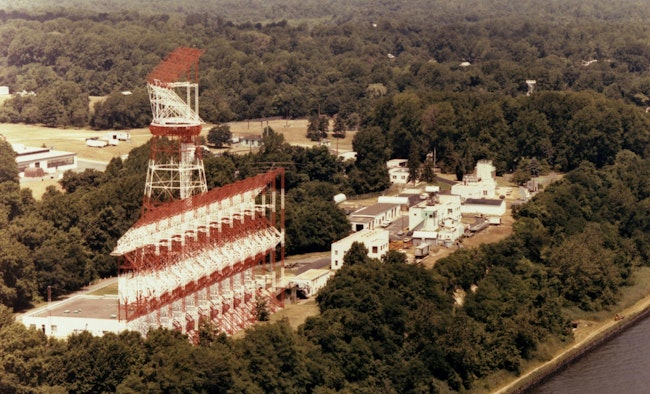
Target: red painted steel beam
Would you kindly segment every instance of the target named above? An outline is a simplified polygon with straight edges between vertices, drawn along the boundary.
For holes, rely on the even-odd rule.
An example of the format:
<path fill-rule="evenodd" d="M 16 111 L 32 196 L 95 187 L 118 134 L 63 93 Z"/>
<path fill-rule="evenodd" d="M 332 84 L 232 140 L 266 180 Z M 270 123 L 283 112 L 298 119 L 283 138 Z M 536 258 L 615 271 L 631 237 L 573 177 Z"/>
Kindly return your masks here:
<path fill-rule="evenodd" d="M 252 268 L 267 255 L 274 253 L 274 249 L 270 249 L 263 254 L 259 254 L 253 259 L 247 259 L 243 262 L 239 262 L 226 269 L 213 274 L 208 277 L 201 278 L 195 283 L 188 285 L 183 288 L 174 289 L 171 293 L 166 293 L 157 298 L 145 299 L 126 305 L 133 308 L 133 312 L 127 315 L 126 320 L 129 321 L 145 315 L 151 312 L 162 308 L 188 296 L 202 291 L 209 286 L 213 285 L 227 278 L 230 278 Z"/>
<path fill-rule="evenodd" d="M 188 80 L 197 81 L 198 64 L 199 58 L 205 51 L 197 48 L 179 47 L 170 53 L 147 77 L 147 82 L 151 84 L 159 84 L 164 86 L 165 84 L 179 81 L 182 76 L 188 76 Z M 194 76 L 188 74 L 194 69 L 196 70 Z"/>
<path fill-rule="evenodd" d="M 284 174 L 284 169 L 280 168 L 269 172 L 252 177 L 208 191 L 208 192 L 192 196 L 182 200 L 177 200 L 162 204 L 155 210 L 146 212 L 134 225 L 133 228 L 157 222 L 182 213 L 218 202 L 253 189 L 260 188 L 271 183 L 279 176 Z"/>
<path fill-rule="evenodd" d="M 148 245 L 143 248 L 138 248 L 124 255 L 125 259 L 128 260 L 128 264 L 123 266 L 124 269 L 141 270 L 151 269 L 152 270 L 161 269 L 182 260 L 184 255 L 203 250 L 207 247 L 211 246 L 215 247 L 222 246 L 228 243 L 237 242 L 245 242 L 245 238 L 261 230 L 269 229 L 273 226 L 268 219 L 258 212 L 254 217 L 248 216 L 244 217 L 243 223 L 239 220 L 233 221 L 231 228 L 229 224 L 223 224 L 221 232 L 215 232 L 209 238 L 197 237 L 197 239 L 187 236 L 184 246 L 179 239 L 172 239 L 171 246 L 171 251 L 167 251 L 167 246 L 163 245 L 158 249 L 164 252 L 156 254 L 154 245 Z"/>

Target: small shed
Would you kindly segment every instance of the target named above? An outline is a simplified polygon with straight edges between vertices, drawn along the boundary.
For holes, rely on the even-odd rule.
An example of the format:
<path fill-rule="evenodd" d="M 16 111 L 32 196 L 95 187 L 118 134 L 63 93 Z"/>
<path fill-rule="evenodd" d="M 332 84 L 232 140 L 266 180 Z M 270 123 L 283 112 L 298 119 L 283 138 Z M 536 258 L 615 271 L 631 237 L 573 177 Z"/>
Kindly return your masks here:
<path fill-rule="evenodd" d="M 241 137 L 239 141 L 240 142 L 240 146 L 244 146 L 254 148 L 260 147 L 262 144 L 262 137 L 259 135 L 247 135 L 242 137 Z"/>
<path fill-rule="evenodd" d="M 301 298 L 308 298 L 315 295 L 318 291 L 326 285 L 332 272 L 328 269 L 310 269 L 298 275 L 289 281 L 289 287 L 295 287 L 298 293 Z"/>

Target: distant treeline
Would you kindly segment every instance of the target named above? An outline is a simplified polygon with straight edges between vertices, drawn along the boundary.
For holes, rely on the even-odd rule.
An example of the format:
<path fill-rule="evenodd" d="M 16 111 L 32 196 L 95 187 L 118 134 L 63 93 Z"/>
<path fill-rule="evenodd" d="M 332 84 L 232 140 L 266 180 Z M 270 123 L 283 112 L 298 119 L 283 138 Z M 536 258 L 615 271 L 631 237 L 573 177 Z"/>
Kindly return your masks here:
<path fill-rule="evenodd" d="M 293 118 L 323 114 L 340 119 L 374 136 L 366 140 L 375 146 L 368 161 L 357 164 L 370 181 L 354 184 L 355 192 L 379 191 L 387 185 L 386 176 L 372 164 L 386 158 L 409 158 L 413 177 L 428 153 L 437 152 L 437 165 L 460 176 L 471 169 L 477 159 L 493 158 L 499 173 L 521 170 L 538 167 L 569 171 L 586 159 L 600 166 L 611 163 L 618 149 L 629 149 L 640 155 L 646 149 L 648 122 L 644 109 L 650 105 L 650 32 L 631 15 L 626 20 L 603 2 L 571 8 L 589 14 L 584 20 L 570 13 L 547 20 L 528 12 L 492 18 L 470 18 L 445 24 L 417 23 L 396 13 L 394 17 L 372 21 L 355 19 L 338 23 L 231 22 L 207 12 L 161 14 L 127 11 L 106 14 L 59 11 L 27 17 L 17 11 L 6 11 L 0 34 L 7 45 L 0 47 L 0 83 L 19 93 L 0 107 L 0 121 L 38 123 L 56 127 L 130 128 L 147 126 L 152 118 L 144 78 L 172 49 L 186 44 L 207 50 L 200 60 L 200 114 L 206 121 L 215 123 L 254 118 L 278 116 Z M 90 109 L 88 96 L 109 96 Z M 529 98 L 527 80 L 537 81 Z M 363 148 L 360 136 L 356 147 Z"/>
<path fill-rule="evenodd" d="M 92 12 L 80 5 L 76 10 L 57 8 L 47 12 L 8 10 L 1 14 L 0 84 L 9 86 L 12 92 L 36 92 L 5 103 L 0 112 L 0 121 L 38 123 L 54 126 L 91 126 L 98 128 L 118 128 L 139 126 L 147 123 L 146 95 L 108 102 L 91 116 L 85 96 L 102 96 L 145 88 L 145 76 L 176 46 L 195 46 L 207 50 L 200 63 L 201 114 L 209 123 L 274 116 L 303 117 L 316 113 L 332 115 L 368 114 L 379 98 L 409 91 L 489 92 L 513 97 L 527 94 L 526 80 L 537 80 L 536 91 L 594 91 L 644 107 L 650 105 L 650 37 L 643 20 L 636 18 L 648 11 L 630 12 L 626 18 L 620 11 L 639 5 L 633 1 L 617 6 L 599 2 L 569 6 L 558 3 L 540 8 L 536 1 L 489 17 L 470 17 L 487 6 L 481 2 L 461 8 L 441 0 L 438 10 L 415 1 L 402 4 L 387 2 L 382 8 L 397 7 L 396 12 L 375 19 L 356 16 L 335 22 L 315 19 L 308 23 L 286 17 L 264 22 L 233 20 L 214 12 L 187 11 L 181 12 L 137 11 L 115 7 L 120 12 Z M 447 18 L 445 24 L 415 20 L 406 15 L 407 10 L 430 9 L 425 14 Z M 264 8 L 263 2 L 252 1 L 248 9 Z M 116 112 L 128 112 L 122 119 L 116 119 Z M 280 3 L 269 2 L 269 7 L 282 7 Z M 553 18 L 540 17 L 556 10 Z M 465 18 L 450 18 L 455 13 L 463 14 Z M 200 3 L 183 4 L 188 9 Z"/>
<path fill-rule="evenodd" d="M 376 21 L 382 19 L 398 19 L 411 21 L 416 24 L 435 25 L 463 22 L 475 22 L 502 17 L 517 16 L 528 18 L 537 18 L 550 21 L 569 22 L 573 20 L 594 21 L 646 20 L 650 15 L 644 0 L 622 0 L 615 3 L 603 0 L 584 1 L 580 0 L 551 0 L 547 1 L 525 0 L 514 2 L 507 0 L 467 0 L 460 3 L 448 0 L 388 0 L 379 2 L 370 0 L 248 0 L 244 2 L 237 0 L 216 0 L 208 2 L 201 0 L 188 0 L 180 4 L 174 0 L 162 0 L 146 3 L 138 3 L 127 0 L 61 0 L 55 5 L 46 0 L 33 0 L 5 6 L 6 14 L 13 16 L 26 15 L 43 20 L 74 10 L 75 14 L 98 18 L 132 18 L 131 13 L 136 12 L 140 15 L 152 15 L 156 14 L 179 15 L 201 14 L 211 18 L 218 17 L 238 23 L 265 23 L 284 19 L 298 22 L 339 24 L 351 20 Z M 4 9 L 0 15 L 5 15 Z"/>

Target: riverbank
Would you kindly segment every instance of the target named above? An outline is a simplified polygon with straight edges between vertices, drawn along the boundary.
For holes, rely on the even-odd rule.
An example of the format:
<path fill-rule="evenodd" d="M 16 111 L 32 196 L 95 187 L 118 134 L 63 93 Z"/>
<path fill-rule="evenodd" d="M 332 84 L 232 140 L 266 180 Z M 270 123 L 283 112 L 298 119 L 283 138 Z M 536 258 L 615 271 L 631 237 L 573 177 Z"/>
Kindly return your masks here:
<path fill-rule="evenodd" d="M 611 319 L 599 322 L 591 322 L 591 329 L 588 334 L 576 339 L 572 346 L 563 349 L 549 361 L 528 371 L 493 393 L 498 394 L 507 394 L 522 393 L 539 384 L 554 374 L 558 372 L 590 351 L 599 346 L 646 317 L 650 316 L 650 294 L 646 296 L 617 314 L 612 312 Z M 623 316 L 623 319 L 616 320 L 615 315 Z"/>

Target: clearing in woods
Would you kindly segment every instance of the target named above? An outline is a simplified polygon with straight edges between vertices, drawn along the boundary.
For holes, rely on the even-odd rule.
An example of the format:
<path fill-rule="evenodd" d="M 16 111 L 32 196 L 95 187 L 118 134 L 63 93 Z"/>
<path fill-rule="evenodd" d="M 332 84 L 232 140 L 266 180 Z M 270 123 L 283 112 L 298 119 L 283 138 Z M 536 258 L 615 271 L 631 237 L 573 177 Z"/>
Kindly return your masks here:
<path fill-rule="evenodd" d="M 148 128 L 122 130 L 130 133 L 131 141 L 121 142 L 116 146 L 109 146 L 102 148 L 88 147 L 85 142 L 87 138 L 101 137 L 110 131 L 96 131 L 88 129 L 68 129 L 50 128 L 42 126 L 19 124 L 0 124 L 0 133 L 9 143 L 40 147 L 48 147 L 61 151 L 76 152 L 79 159 L 108 163 L 113 157 L 124 157 L 134 148 L 145 144 L 151 137 Z M 261 135 L 263 127 L 269 126 L 276 132 L 284 135 L 285 140 L 290 144 L 308 147 L 320 144 L 306 138 L 307 120 L 302 119 L 285 120 L 281 119 L 267 120 L 254 120 L 229 123 L 234 137 L 242 137 L 248 135 Z M 40 198 L 48 186 L 58 187 L 58 176 L 40 178 L 33 180 L 23 180 L 20 185 L 31 189 L 35 198 Z M 349 131 L 344 139 L 329 138 L 329 150 L 344 152 L 352 150 L 352 139 L 355 132 Z M 251 148 L 241 147 L 236 144 L 226 149 L 239 153 L 245 153 L 253 150 Z M 201 135 L 207 137 L 208 132 L 214 125 L 206 124 L 203 128 Z"/>

